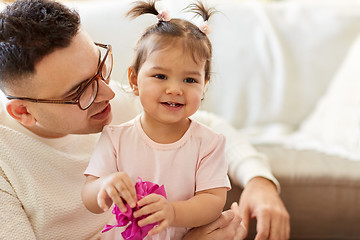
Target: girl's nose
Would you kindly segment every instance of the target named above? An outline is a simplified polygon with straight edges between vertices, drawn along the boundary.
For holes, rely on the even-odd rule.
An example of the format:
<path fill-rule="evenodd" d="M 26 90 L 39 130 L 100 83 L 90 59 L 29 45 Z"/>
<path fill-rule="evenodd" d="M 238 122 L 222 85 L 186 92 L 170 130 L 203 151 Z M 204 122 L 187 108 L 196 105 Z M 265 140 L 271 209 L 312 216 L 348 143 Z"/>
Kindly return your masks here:
<path fill-rule="evenodd" d="M 99 102 L 108 101 L 114 98 L 115 97 L 115 93 L 114 92 L 110 87 L 105 81 L 99 79 L 98 82 L 99 87 L 97 96 L 96 97 L 95 102 Z"/>
<path fill-rule="evenodd" d="M 181 84 L 176 81 L 169 81 L 169 82 L 166 89 L 166 94 L 182 95 L 183 94 L 183 90 L 182 89 Z"/>

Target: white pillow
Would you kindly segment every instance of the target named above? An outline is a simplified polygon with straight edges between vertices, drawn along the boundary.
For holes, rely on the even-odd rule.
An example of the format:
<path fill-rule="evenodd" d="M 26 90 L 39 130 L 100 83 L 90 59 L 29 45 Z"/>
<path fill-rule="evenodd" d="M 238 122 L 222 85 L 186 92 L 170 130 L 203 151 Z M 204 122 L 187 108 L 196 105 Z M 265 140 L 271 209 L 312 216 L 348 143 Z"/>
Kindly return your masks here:
<path fill-rule="evenodd" d="M 329 87 L 325 95 L 319 101 L 315 109 L 303 123 L 300 127 L 299 133 L 307 137 L 328 146 L 340 147 L 353 153 L 360 153 L 360 36 L 358 36 L 351 48 L 344 62 Z"/>

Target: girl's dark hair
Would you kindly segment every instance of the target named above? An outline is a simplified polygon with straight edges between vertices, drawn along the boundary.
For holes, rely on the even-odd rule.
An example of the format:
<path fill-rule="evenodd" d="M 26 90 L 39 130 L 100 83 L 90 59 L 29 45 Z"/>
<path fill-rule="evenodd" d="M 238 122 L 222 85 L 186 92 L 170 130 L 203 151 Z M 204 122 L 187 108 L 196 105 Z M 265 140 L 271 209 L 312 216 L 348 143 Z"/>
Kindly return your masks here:
<path fill-rule="evenodd" d="M 178 43 L 179 39 L 183 45 L 183 49 L 192 54 L 194 61 L 198 59 L 206 59 L 205 68 L 205 80 L 210 80 L 212 51 L 212 46 L 210 41 L 206 34 L 203 33 L 197 26 L 186 20 L 180 19 L 172 19 L 169 21 L 165 21 L 161 20 L 157 23 L 147 28 L 137 43 L 136 48 L 135 58 L 132 66 L 137 74 L 142 64 L 143 64 L 150 53 L 168 46 L 173 43 Z M 155 7 L 156 0 L 148 0 L 146 1 L 139 1 L 135 2 L 133 7 L 127 14 L 127 16 L 134 18 L 144 14 L 151 14 L 158 15 L 159 13 Z M 186 9 L 202 17 L 206 22 L 215 11 L 207 8 L 199 1 L 196 3 L 189 5 Z"/>
<path fill-rule="evenodd" d="M 49 0 L 18 0 L 6 7 L 0 14 L 0 86 L 2 89 L 6 86 L 14 84 L 13 80 L 20 80 L 34 73 L 36 64 L 46 56 L 58 48 L 63 48 L 68 47 L 73 37 L 78 33 L 80 25 L 80 18 L 78 13 L 57 2 Z"/>

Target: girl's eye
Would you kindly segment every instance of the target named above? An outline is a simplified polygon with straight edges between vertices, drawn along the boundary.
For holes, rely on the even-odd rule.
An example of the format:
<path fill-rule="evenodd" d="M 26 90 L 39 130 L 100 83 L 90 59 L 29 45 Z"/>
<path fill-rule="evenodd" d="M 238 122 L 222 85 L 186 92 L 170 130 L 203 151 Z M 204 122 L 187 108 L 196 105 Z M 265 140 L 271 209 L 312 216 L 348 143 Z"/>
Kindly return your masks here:
<path fill-rule="evenodd" d="M 191 78 L 188 78 L 184 79 L 184 82 L 187 83 L 196 83 L 197 81 L 195 79 Z"/>
<path fill-rule="evenodd" d="M 165 75 L 161 74 L 157 74 L 153 77 L 160 79 L 165 80 L 167 79 Z"/>

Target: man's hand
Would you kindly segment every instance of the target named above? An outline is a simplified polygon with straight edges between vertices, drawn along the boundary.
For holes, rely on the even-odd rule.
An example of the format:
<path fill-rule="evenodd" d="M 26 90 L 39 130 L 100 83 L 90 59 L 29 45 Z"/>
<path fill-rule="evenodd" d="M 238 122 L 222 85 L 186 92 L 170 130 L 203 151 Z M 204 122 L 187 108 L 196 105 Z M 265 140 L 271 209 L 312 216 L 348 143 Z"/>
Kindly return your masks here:
<path fill-rule="evenodd" d="M 256 225 L 257 234 L 255 240 L 263 240 L 267 239 L 272 240 L 280 240 L 289 239 L 290 231 L 290 218 L 288 213 L 278 194 L 276 187 L 271 181 L 261 177 L 255 177 L 249 181 L 241 195 L 239 203 L 239 211 L 246 229 L 248 230 L 250 218 L 257 218 L 257 227 Z"/>
<path fill-rule="evenodd" d="M 224 211 L 218 219 L 211 223 L 201 227 L 194 228 L 187 233 L 182 240 L 242 240 L 246 236 L 247 232 L 244 226 L 241 222 L 241 219 L 239 213 L 238 206 L 236 203 L 232 203 L 231 210 Z"/>

